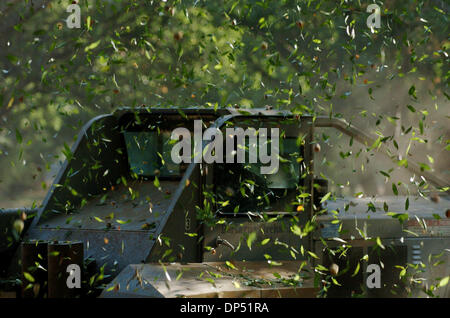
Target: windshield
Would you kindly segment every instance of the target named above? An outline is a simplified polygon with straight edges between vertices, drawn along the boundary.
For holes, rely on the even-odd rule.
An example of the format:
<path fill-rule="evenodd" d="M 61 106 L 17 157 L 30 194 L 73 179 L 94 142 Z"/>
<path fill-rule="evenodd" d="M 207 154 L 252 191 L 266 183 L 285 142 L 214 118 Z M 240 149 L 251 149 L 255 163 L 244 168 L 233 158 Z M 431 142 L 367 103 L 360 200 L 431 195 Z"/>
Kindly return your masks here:
<path fill-rule="evenodd" d="M 238 213 L 272 211 L 291 211 L 293 206 L 289 204 L 295 199 L 297 189 L 301 184 L 303 148 L 300 138 L 280 138 L 279 167 L 278 172 L 271 174 L 261 174 L 260 169 L 261 163 L 231 163 L 216 164 L 214 168 L 215 190 L 219 205 L 218 211 L 222 213 Z M 245 149 L 246 154 L 248 154 L 248 140 Z"/>
<path fill-rule="evenodd" d="M 171 156 L 172 142 L 170 141 L 171 131 L 162 131 L 159 133 L 155 131 L 133 132 L 126 131 L 124 135 L 128 157 L 128 161 L 131 172 L 136 174 L 139 176 L 148 177 L 158 175 L 163 177 L 170 176 L 181 176 L 180 165 L 173 163 Z"/>

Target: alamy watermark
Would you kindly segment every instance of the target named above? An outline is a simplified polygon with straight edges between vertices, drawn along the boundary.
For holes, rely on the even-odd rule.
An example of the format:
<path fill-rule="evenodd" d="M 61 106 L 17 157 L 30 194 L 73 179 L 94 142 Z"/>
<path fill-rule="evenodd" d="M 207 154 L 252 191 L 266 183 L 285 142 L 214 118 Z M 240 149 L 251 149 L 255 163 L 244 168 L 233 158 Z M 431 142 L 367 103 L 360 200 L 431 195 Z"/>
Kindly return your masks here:
<path fill-rule="evenodd" d="M 366 20 L 366 24 L 368 28 L 370 28 L 373 33 L 374 28 L 381 28 L 381 10 L 379 5 L 372 3 L 367 6 L 366 12 L 371 13 Z M 66 24 L 69 29 L 77 28 L 81 28 L 81 10 L 80 6 L 76 3 L 72 3 L 67 7 L 66 12 L 71 13 L 66 20 Z"/>
<path fill-rule="evenodd" d="M 71 13 L 66 20 L 66 24 L 69 29 L 77 28 L 81 28 L 81 9 L 79 5 L 77 4 L 72 4 L 67 7 L 66 12 Z"/>
<path fill-rule="evenodd" d="M 225 128 L 225 155 L 223 150 L 224 141 L 224 137 L 221 129 L 209 127 L 203 134 L 202 127 L 203 124 L 201 120 L 194 120 L 194 138 L 187 128 L 181 127 L 174 129 L 171 135 L 171 139 L 179 141 L 173 146 L 171 153 L 172 161 L 177 164 L 182 163 L 191 163 L 192 159 L 197 163 L 205 162 L 209 164 L 214 163 L 224 163 L 225 156 L 225 163 L 246 163 L 246 149 L 249 154 L 248 163 L 257 163 L 258 157 L 261 164 L 260 171 L 261 174 L 273 174 L 277 172 L 279 168 L 279 128 L 270 128 L 270 138 L 268 138 L 268 128 L 262 128 L 258 130 L 251 127 L 245 129 L 241 128 Z M 192 154 L 192 138 L 194 143 L 194 154 Z M 203 141 L 208 142 L 203 149 Z M 247 148 L 246 146 L 246 138 L 248 138 Z"/>
<path fill-rule="evenodd" d="M 366 283 L 367 288 L 371 289 L 376 288 L 381 288 L 381 273 L 380 266 L 377 264 L 369 264 L 367 267 L 366 272 L 371 274 L 367 276 Z"/>
<path fill-rule="evenodd" d="M 366 21 L 367 27 L 371 29 L 373 33 L 373 28 L 381 28 L 381 16 L 380 11 L 381 13 L 380 7 L 376 4 L 369 4 L 367 8 L 366 12 L 371 13 L 368 17 Z"/>
<path fill-rule="evenodd" d="M 77 288 L 81 288 L 81 270 L 79 265 L 75 264 L 71 264 L 67 266 L 66 272 L 69 273 L 68 277 L 66 281 L 66 284 L 69 289 Z"/>

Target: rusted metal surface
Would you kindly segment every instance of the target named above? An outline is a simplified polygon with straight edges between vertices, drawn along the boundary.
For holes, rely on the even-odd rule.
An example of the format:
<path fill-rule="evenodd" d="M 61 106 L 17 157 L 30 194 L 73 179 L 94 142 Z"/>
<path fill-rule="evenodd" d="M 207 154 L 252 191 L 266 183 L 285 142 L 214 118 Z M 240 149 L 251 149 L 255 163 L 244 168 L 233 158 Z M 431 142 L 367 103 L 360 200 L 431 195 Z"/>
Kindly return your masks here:
<path fill-rule="evenodd" d="M 286 297 L 293 298 L 311 298 L 316 296 L 317 290 L 313 285 L 311 271 L 305 268 L 300 272 L 301 261 L 287 261 L 278 266 L 271 266 L 266 262 L 233 262 L 234 270 L 221 262 L 186 264 L 136 264 L 130 265 L 102 292 L 102 297 L 144 297 L 171 298 L 178 297 L 197 298 L 201 297 L 212 298 L 244 297 L 257 298 L 261 297 L 270 298 Z M 293 287 L 277 278 L 273 275 L 274 271 L 278 273 L 280 277 L 293 281 L 297 274 L 298 283 Z"/>
<path fill-rule="evenodd" d="M 79 295 L 81 289 L 73 288 L 69 288 L 67 285 L 67 279 L 69 274 L 67 271 L 67 267 L 72 264 L 78 265 L 82 275 L 83 265 L 83 242 L 52 242 L 48 244 L 48 298 L 73 298 Z"/>
<path fill-rule="evenodd" d="M 47 250 L 48 243 L 44 241 L 30 241 L 26 242 L 22 242 L 21 247 L 22 282 L 22 297 L 27 298 L 39 298 L 44 297 L 47 293 L 47 269 L 48 265 Z M 31 282 L 25 273 L 30 274 L 32 279 Z"/>

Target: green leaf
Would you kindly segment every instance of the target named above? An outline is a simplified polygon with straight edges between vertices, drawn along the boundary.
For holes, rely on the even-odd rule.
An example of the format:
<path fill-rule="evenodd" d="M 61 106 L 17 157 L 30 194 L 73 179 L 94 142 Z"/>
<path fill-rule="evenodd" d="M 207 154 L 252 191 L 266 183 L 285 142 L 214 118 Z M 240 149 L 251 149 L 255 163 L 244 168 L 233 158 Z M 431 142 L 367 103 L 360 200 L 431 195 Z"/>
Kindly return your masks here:
<path fill-rule="evenodd" d="M 226 261 L 225 263 L 227 267 L 229 267 L 231 269 L 237 270 L 237 269 L 230 261 Z"/>
<path fill-rule="evenodd" d="M 172 249 L 169 249 L 165 251 L 161 258 L 161 260 L 162 260 L 168 256 L 172 253 Z"/>
<path fill-rule="evenodd" d="M 301 237 L 302 236 L 302 232 L 300 226 L 299 226 L 295 224 L 290 227 L 290 228 L 293 234 L 297 235 Z"/>
<path fill-rule="evenodd" d="M 330 197 L 331 193 L 332 192 L 328 192 L 321 200 L 320 203 L 322 203 L 326 201 Z"/>
<path fill-rule="evenodd" d="M 247 245 L 251 251 L 251 248 L 253 243 L 256 239 L 256 232 L 253 232 L 249 234 L 247 240 Z"/>
<path fill-rule="evenodd" d="M 87 29 L 90 30 L 91 28 L 91 18 L 92 20 L 91 16 L 88 16 L 86 22 Z"/>
<path fill-rule="evenodd" d="M 407 159 L 401 159 L 403 160 L 399 160 L 397 164 L 399 165 L 397 166 L 404 166 L 406 168 L 408 167 L 408 163 Z"/>
<path fill-rule="evenodd" d="M 389 212 L 385 214 L 388 215 L 394 218 L 397 218 L 402 225 L 406 220 L 410 219 L 409 218 L 409 214 L 407 213 L 401 213 Z"/>
<path fill-rule="evenodd" d="M 328 269 L 322 265 L 318 264 L 316 267 L 317 270 L 325 272 L 329 270 Z"/>
<path fill-rule="evenodd" d="M 343 286 L 339 283 L 338 282 L 335 278 L 331 277 L 332 282 L 336 285 L 339 286 Z"/>
<path fill-rule="evenodd" d="M 154 186 L 159 189 L 160 188 L 160 184 L 159 180 L 157 176 L 155 176 L 154 182 Z"/>
<path fill-rule="evenodd" d="M 71 161 L 72 157 L 73 159 L 73 154 L 69 146 L 64 142 L 64 149 L 62 151 L 65 156 L 67 160 L 67 161 Z"/>
<path fill-rule="evenodd" d="M 409 95 L 415 99 L 417 99 L 416 93 L 416 89 L 414 85 L 412 85 L 409 90 L 408 93 Z"/>
<path fill-rule="evenodd" d="M 131 220 L 124 221 L 124 220 L 117 219 L 116 222 L 120 224 L 126 224 L 131 222 Z"/>
<path fill-rule="evenodd" d="M 442 278 L 439 283 L 438 286 L 439 287 L 441 288 L 442 287 L 446 286 L 448 284 L 450 277 L 450 276 L 448 276 L 443 278 Z"/>
<path fill-rule="evenodd" d="M 416 109 L 411 105 L 407 105 L 407 107 L 410 111 L 414 113 L 415 111 L 416 113 Z"/>
<path fill-rule="evenodd" d="M 385 249 L 385 247 L 382 243 L 380 237 L 377 237 L 376 239 L 376 243 L 381 249 Z"/>
<path fill-rule="evenodd" d="M 280 262 L 275 261 L 271 260 L 268 260 L 268 263 L 271 265 L 276 266 L 280 266 L 283 264 Z"/>
<path fill-rule="evenodd" d="M 353 272 L 352 277 L 356 276 L 358 273 L 360 269 L 360 263 L 358 262 L 355 269 L 354 274 Z"/>
<path fill-rule="evenodd" d="M 374 204 L 371 202 L 370 201 L 367 205 L 368 207 L 368 211 L 376 212 L 376 208 Z"/>
<path fill-rule="evenodd" d="M 16 135 L 16 139 L 19 144 L 21 144 L 23 140 L 22 136 L 19 130 L 17 128 L 15 129 Z"/>
<path fill-rule="evenodd" d="M 86 47 L 84 51 L 87 52 L 94 49 L 100 44 L 101 40 L 99 40 L 97 41 L 92 43 Z"/>
<path fill-rule="evenodd" d="M 308 251 L 308 254 L 314 258 L 317 259 L 319 259 L 319 257 L 314 253 L 310 251 Z"/>
<path fill-rule="evenodd" d="M 18 60 L 19 61 L 18 57 L 17 57 L 13 55 L 10 54 L 6 56 L 9 61 L 13 64 L 17 64 Z"/>
<path fill-rule="evenodd" d="M 35 283 L 35 280 L 33 276 L 29 273 L 27 272 L 22 273 L 24 274 L 24 276 L 28 281 L 33 283 L 34 281 Z"/>
<path fill-rule="evenodd" d="M 270 240 L 270 238 L 268 238 L 264 239 L 261 243 L 261 245 L 266 245 Z"/>
<path fill-rule="evenodd" d="M 393 193 L 397 196 L 398 195 L 398 191 L 397 186 L 393 183 L 392 182 L 392 187 Z"/>
<path fill-rule="evenodd" d="M 372 145 L 369 149 L 369 151 L 379 147 L 381 143 L 382 139 L 382 137 L 379 137 Z"/>

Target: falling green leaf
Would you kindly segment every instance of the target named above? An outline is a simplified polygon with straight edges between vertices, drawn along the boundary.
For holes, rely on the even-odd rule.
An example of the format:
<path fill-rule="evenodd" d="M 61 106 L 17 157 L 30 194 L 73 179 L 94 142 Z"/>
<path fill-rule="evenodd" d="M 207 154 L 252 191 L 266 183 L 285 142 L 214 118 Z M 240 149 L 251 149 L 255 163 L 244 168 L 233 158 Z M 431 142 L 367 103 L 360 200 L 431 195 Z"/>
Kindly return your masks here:
<path fill-rule="evenodd" d="M 84 51 L 87 52 L 96 48 L 101 42 L 101 40 L 99 40 L 97 41 L 92 43 L 86 47 Z"/>
<path fill-rule="evenodd" d="M 398 195 L 398 191 L 397 186 L 393 183 L 392 182 L 392 187 L 393 193 L 397 196 Z"/>
<path fill-rule="evenodd" d="M 27 272 L 23 272 L 24 277 L 30 282 L 33 282 L 31 283 L 35 282 L 35 280 L 33 276 L 29 273 Z"/>
<path fill-rule="evenodd" d="M 449 281 L 450 277 L 450 276 L 449 276 L 442 278 L 439 283 L 438 286 L 439 287 L 441 288 L 447 285 Z"/>
<path fill-rule="evenodd" d="M 257 236 L 256 233 L 257 232 L 252 232 L 248 235 L 247 240 L 247 245 L 250 250 L 251 250 L 252 245 L 254 241 L 255 241 Z"/>
<path fill-rule="evenodd" d="M 320 202 L 321 204 L 326 201 L 327 201 L 331 194 L 331 192 L 328 192 L 321 200 Z"/>
<path fill-rule="evenodd" d="M 227 267 L 229 267 L 231 269 L 237 270 L 237 269 L 230 261 L 226 261 L 225 263 Z"/>
<path fill-rule="evenodd" d="M 19 130 L 16 128 L 16 139 L 19 145 L 20 144 L 21 144 L 23 139 L 21 134 Z"/>
<path fill-rule="evenodd" d="M 270 240 L 270 238 L 268 238 L 264 239 L 261 243 L 261 245 L 266 245 Z"/>

